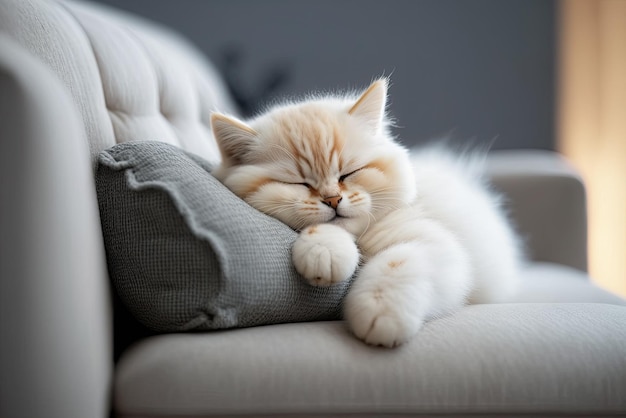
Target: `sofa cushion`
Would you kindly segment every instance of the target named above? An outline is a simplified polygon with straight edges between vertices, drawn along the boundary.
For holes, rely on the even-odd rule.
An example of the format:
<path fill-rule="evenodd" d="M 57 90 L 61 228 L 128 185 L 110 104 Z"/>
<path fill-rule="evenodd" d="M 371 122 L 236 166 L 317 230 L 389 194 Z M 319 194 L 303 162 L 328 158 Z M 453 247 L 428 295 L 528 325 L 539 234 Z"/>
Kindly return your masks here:
<path fill-rule="evenodd" d="M 626 305 L 626 300 L 615 294 L 596 286 L 585 272 L 560 264 L 543 262 L 532 262 L 527 265 L 522 273 L 523 280 L 519 289 L 516 293 L 508 302 L 517 303 L 603 303 L 619 305 Z"/>
<path fill-rule="evenodd" d="M 626 412 L 626 306 L 586 303 L 541 304 L 504 304 L 468 306 L 454 314 L 428 322 L 414 339 L 394 350 L 368 346 L 351 336 L 341 321 L 275 325 L 203 334 L 164 335 L 145 339 L 127 351 L 117 365 L 114 392 L 114 408 L 118 417 L 161 416 L 284 416 L 462 416 L 519 416 L 526 414 L 600 416 Z"/>
<path fill-rule="evenodd" d="M 288 322 L 331 319 L 339 317 L 341 300 L 348 287 L 348 282 L 325 288 L 313 287 L 297 274 L 291 263 L 290 247 L 298 234 L 284 224 L 255 210 L 228 190 L 210 174 L 210 164 L 198 157 L 171 145 L 159 142 L 131 142 L 116 145 L 100 154 L 96 176 L 96 183 L 109 272 L 114 286 L 122 301 L 141 323 L 155 331 L 207 330 Z"/>

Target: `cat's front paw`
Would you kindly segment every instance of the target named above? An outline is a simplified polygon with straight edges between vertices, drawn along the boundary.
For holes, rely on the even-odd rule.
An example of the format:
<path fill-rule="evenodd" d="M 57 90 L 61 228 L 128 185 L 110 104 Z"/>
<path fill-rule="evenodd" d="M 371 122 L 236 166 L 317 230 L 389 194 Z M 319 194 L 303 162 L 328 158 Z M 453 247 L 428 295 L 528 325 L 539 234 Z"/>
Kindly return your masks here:
<path fill-rule="evenodd" d="M 400 345 L 411 339 L 421 325 L 421 321 L 406 317 L 406 315 L 402 310 L 402 305 L 397 303 L 394 299 L 393 291 L 387 289 L 373 288 L 355 292 L 353 286 L 345 301 L 344 317 L 355 336 L 370 345 L 381 346 L 392 348 Z"/>
<path fill-rule="evenodd" d="M 395 347 L 408 341 L 417 333 L 424 321 L 432 291 L 425 277 L 419 277 L 420 261 L 410 244 L 401 244 L 387 250 L 371 259 L 361 270 L 344 301 L 344 317 L 355 336 L 369 344 L 388 347 Z"/>
<path fill-rule="evenodd" d="M 352 320 L 350 325 L 355 336 L 370 345 L 392 348 L 396 347 L 405 343 L 413 337 L 413 333 L 407 332 L 406 325 L 397 313 L 374 309 L 370 311 L 364 311 L 361 317 L 357 320 Z"/>
<path fill-rule="evenodd" d="M 346 231 L 338 226 L 326 224 L 321 224 L 308 227 L 302 231 L 292 247 L 292 260 L 297 271 L 313 285 L 318 286 L 328 286 L 349 279 L 354 273 L 359 263 L 359 253 L 351 235 Z"/>

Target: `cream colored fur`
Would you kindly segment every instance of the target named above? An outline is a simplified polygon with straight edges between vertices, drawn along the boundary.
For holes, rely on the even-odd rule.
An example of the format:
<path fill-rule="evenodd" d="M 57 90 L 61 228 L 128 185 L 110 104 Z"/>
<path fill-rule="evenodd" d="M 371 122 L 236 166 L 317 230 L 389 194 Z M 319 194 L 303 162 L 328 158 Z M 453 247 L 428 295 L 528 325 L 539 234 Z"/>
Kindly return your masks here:
<path fill-rule="evenodd" d="M 380 78 L 358 97 L 321 97 L 275 107 L 257 118 L 244 122 L 230 116 L 214 113 L 211 120 L 213 132 L 222 154 L 222 164 L 212 173 L 235 193 L 259 210 L 275 217 L 301 232 L 292 249 L 292 258 L 297 271 L 313 285 L 325 286 L 346 280 L 358 273 L 344 302 L 344 316 L 352 332 L 367 343 L 392 347 L 405 342 L 417 333 L 424 321 L 451 312 L 469 302 L 482 303 L 506 299 L 515 289 L 520 256 L 518 241 L 500 207 L 498 198 L 483 185 L 477 158 L 454 156 L 441 147 L 426 148 L 411 155 L 390 136 L 385 111 L 388 80 Z"/>

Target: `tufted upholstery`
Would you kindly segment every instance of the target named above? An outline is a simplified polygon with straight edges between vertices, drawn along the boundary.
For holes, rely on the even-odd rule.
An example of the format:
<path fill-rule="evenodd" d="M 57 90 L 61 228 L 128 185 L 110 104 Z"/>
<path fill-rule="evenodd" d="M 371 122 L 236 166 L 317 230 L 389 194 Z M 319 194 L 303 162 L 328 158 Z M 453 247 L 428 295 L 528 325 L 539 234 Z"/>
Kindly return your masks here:
<path fill-rule="evenodd" d="M 2 0 L 0 7 L 12 13 L 0 13 L 0 32 L 9 32 L 17 42 L 33 52 L 51 68 L 68 88 L 82 117 L 93 162 L 99 152 L 117 143 L 135 140 L 158 140 L 180 146 L 213 162 L 220 158 L 209 128 L 209 113 L 215 109 L 231 113 L 236 112 L 214 68 L 201 55 L 175 34 L 153 24 L 99 5 L 72 1 Z"/>

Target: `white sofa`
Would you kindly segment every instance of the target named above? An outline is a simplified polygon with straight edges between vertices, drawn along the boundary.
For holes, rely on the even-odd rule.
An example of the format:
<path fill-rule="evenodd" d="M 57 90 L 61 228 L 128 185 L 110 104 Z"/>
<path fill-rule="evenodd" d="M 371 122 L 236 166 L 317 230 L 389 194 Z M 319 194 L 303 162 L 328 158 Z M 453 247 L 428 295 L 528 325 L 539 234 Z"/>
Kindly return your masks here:
<path fill-rule="evenodd" d="M 0 0 L 0 417 L 123 417 L 296 416 L 573 416 L 626 416 L 626 301 L 593 285 L 586 274 L 585 191 L 580 177 L 559 155 L 544 151 L 497 151 L 489 161 L 494 184 L 508 195 L 512 214 L 527 242 L 532 261 L 524 272 L 523 289 L 510 304 L 468 306 L 455 314 L 428 323 L 413 341 L 395 350 L 369 347 L 350 336 L 341 321 L 284 324 L 204 333 L 167 334 L 144 337 L 123 321 L 115 320 L 93 178 L 96 155 L 116 143 L 147 139 L 172 143 L 214 162 L 218 157 L 208 126 L 210 109 L 236 112 L 218 75 L 205 58 L 174 33 L 143 20 L 95 4 L 46 0 Z M 113 356 L 114 339 L 122 349 L 119 360 Z M 135 344 L 124 348 L 129 331 Z"/>

